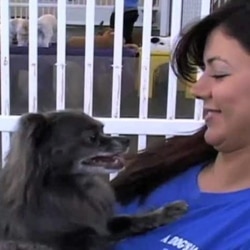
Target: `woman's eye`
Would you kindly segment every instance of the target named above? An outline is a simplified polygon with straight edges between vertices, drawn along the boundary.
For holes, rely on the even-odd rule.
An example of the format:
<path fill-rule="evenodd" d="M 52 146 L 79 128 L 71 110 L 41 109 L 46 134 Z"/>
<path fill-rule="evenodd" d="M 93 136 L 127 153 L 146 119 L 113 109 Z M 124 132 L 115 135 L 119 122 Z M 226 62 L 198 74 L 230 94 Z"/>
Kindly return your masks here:
<path fill-rule="evenodd" d="M 228 76 L 227 74 L 222 74 L 224 75 L 213 75 L 210 77 L 217 79 L 221 79 Z"/>

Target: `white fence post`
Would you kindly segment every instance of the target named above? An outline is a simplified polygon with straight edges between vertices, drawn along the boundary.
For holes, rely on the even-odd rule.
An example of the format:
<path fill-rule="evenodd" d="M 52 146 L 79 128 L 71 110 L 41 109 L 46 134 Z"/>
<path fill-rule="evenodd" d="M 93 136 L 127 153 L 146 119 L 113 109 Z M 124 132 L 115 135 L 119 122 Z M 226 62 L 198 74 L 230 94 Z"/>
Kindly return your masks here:
<path fill-rule="evenodd" d="M 93 109 L 93 82 L 94 60 L 94 37 L 95 31 L 94 33 L 95 12 L 95 1 L 91 0 L 87 0 L 86 9 L 86 21 L 85 50 L 85 54 L 84 81 L 84 106 L 83 108 L 85 113 L 92 115 Z"/>
<path fill-rule="evenodd" d="M 57 13 L 59 13 L 57 19 L 57 59 L 56 66 L 57 72 L 56 70 L 57 75 L 56 84 L 56 108 L 57 110 L 66 108 L 65 107 L 65 84 L 66 56 L 66 0 L 59 0 L 57 4 Z"/>
<path fill-rule="evenodd" d="M 37 75 L 38 65 L 38 48 L 37 50 L 38 37 L 37 39 L 38 34 L 37 30 L 38 26 L 38 21 L 37 23 L 38 15 L 38 0 L 29 0 L 29 31 L 28 29 L 29 35 L 29 66 L 28 70 L 29 80 L 28 85 L 29 83 L 29 109 L 28 107 L 29 112 L 36 112 L 37 110 L 37 103 L 38 99 L 37 86 L 38 79 Z"/>
<path fill-rule="evenodd" d="M 0 37 L 1 35 L 1 115 L 4 116 L 9 116 L 10 114 L 10 64 L 9 45 L 10 41 L 9 40 L 9 0 L 3 0 L 5 1 L 1 1 L 0 10 L 1 32 Z M 10 142 L 10 134 L 5 132 L 2 132 L 2 165 L 4 165 L 4 160 L 8 151 Z"/>
<path fill-rule="evenodd" d="M 176 108 L 177 96 L 177 78 L 174 73 L 172 69 L 169 64 L 168 90 L 167 101 L 167 112 L 166 119 L 171 120 L 175 119 Z M 174 0 L 175 1 L 172 1 L 171 15 L 171 19 L 170 40 L 170 46 L 171 50 L 172 50 L 181 29 L 182 7 L 182 0 Z"/>
<path fill-rule="evenodd" d="M 112 118 L 119 118 L 120 116 L 121 93 L 121 88 L 122 70 L 122 66 L 123 36 L 123 30 L 124 4 L 124 0 L 116 0 L 115 5 L 115 29 L 114 40 L 113 61 L 113 66 L 112 97 Z"/>
<path fill-rule="evenodd" d="M 113 61 L 112 68 L 113 66 L 112 95 L 111 117 L 117 120 L 120 116 L 121 93 L 122 75 L 122 71 L 123 43 L 123 31 L 124 21 L 123 23 L 124 17 L 124 0 L 116 0 L 115 3 L 115 13 L 114 42 L 113 57 Z M 118 174 L 116 173 L 111 173 L 110 175 L 110 179 L 112 179 Z M 112 133 L 112 135 L 118 135 L 116 134 Z"/>
<path fill-rule="evenodd" d="M 140 93 L 139 114 L 139 118 L 142 119 L 147 119 L 148 115 L 148 107 L 149 85 L 150 63 L 150 58 L 151 54 L 150 49 L 151 46 L 150 41 L 151 36 L 152 18 L 152 14 L 153 0 L 144 0 L 144 5 L 143 26 L 143 37 L 142 42 L 141 61 L 141 65 L 140 86 Z M 138 149 L 140 150 L 144 148 L 145 148 L 147 139 L 146 135 L 139 135 L 138 140 Z"/>

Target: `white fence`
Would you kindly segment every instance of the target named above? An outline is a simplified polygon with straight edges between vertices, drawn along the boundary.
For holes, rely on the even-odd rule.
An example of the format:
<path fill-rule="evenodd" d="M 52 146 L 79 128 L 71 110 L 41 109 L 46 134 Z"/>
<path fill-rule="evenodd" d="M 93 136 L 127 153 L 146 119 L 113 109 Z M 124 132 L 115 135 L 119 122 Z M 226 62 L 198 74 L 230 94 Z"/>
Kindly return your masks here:
<path fill-rule="evenodd" d="M 152 25 L 154 29 L 159 29 L 161 35 L 168 35 L 169 33 L 171 0 L 153 0 L 152 15 Z M 71 25 L 85 25 L 86 15 L 86 0 L 67 0 L 66 3 L 67 8 L 66 11 L 66 24 Z M 109 21 L 110 15 L 114 8 L 115 0 L 95 0 L 96 5 L 95 12 L 95 25 L 99 25 L 103 21 L 105 25 L 109 25 Z M 184 25 L 191 20 L 196 16 L 199 15 L 200 3 L 203 0 L 183 0 L 183 9 L 182 22 Z M 21 17 L 28 18 L 29 14 L 28 8 L 29 0 L 10 0 L 11 7 L 10 12 L 12 17 Z M 52 14 L 57 15 L 57 0 L 38 0 L 38 16 L 48 13 Z M 139 0 L 139 17 L 135 24 L 136 27 L 142 27 L 143 23 L 144 0 Z M 217 1 L 219 5 L 223 1 Z"/>
<path fill-rule="evenodd" d="M 168 79 L 164 79 L 167 87 L 160 92 L 167 92 L 167 99 L 164 105 L 166 108 L 166 113 L 165 117 L 159 118 L 148 118 L 149 111 L 148 107 L 153 98 L 149 98 L 150 67 L 151 63 L 150 40 L 151 34 L 152 8 L 153 0 L 144 0 L 142 52 L 139 58 L 140 64 L 139 72 L 140 86 L 137 93 L 139 107 L 138 117 L 121 117 L 120 110 L 121 112 L 122 74 L 124 69 L 123 60 L 122 31 L 123 23 L 123 0 L 116 0 L 116 12 L 114 46 L 113 58 L 111 58 L 110 66 L 112 70 L 112 82 L 108 83 L 112 86 L 112 94 L 111 117 L 96 117 L 105 123 L 105 133 L 115 134 L 138 135 L 137 149 L 142 149 L 147 145 L 147 135 L 159 135 L 168 136 L 185 133 L 191 133 L 203 124 L 202 115 L 202 103 L 198 101 L 194 101 L 193 117 L 189 119 L 181 118 L 176 118 L 177 90 L 178 92 L 177 80 L 169 66 Z M 15 128 L 16 123 L 19 116 L 11 114 L 10 104 L 12 100 L 10 83 L 13 76 L 10 70 L 11 62 L 11 55 L 9 47 L 9 1 L 5 0 L 1 2 L 1 106 L 0 129 L 2 132 L 2 158 L 6 153 L 9 146 L 9 142 L 10 134 Z M 38 83 L 40 64 L 38 64 L 39 50 L 37 50 L 37 32 L 38 0 L 29 0 L 29 34 L 28 57 L 28 88 L 28 111 L 35 112 L 38 110 L 38 102 L 39 88 Z M 94 72 L 94 43 L 95 5 L 95 1 L 91 0 L 86 0 L 86 38 L 84 64 L 84 77 L 83 81 L 84 89 L 82 108 L 88 114 L 93 115 L 93 87 L 95 75 Z M 55 67 L 56 99 L 56 109 L 64 109 L 66 100 L 65 95 L 68 63 L 66 52 L 66 0 L 59 0 L 57 4 L 58 15 L 57 50 Z M 181 29 L 182 5 L 182 0 L 173 0 L 171 6 L 171 26 L 170 30 L 171 34 L 170 39 L 172 45 Z M 202 17 L 208 14 L 210 10 L 210 2 L 207 0 L 202 0 L 200 15 Z M 103 86 L 107 86 L 107 82 L 103 81 Z"/>
<path fill-rule="evenodd" d="M 85 20 L 86 6 L 87 0 L 67 0 L 66 3 L 67 8 L 66 15 L 66 23 L 70 25 L 85 25 Z M 97 14 L 95 17 L 95 24 L 98 25 L 102 20 L 104 23 L 104 25 L 108 25 L 110 15 L 114 8 L 115 0 L 95 0 L 96 6 L 95 11 Z M 166 15 L 170 5 L 170 0 L 153 0 L 153 25 L 156 27 L 163 27 L 163 21 L 165 26 L 168 26 L 169 23 L 164 23 L 165 19 L 160 10 L 162 8 L 167 9 L 164 11 Z M 29 15 L 28 7 L 29 3 L 29 0 L 10 0 L 11 7 L 10 12 L 13 17 L 28 17 Z M 58 0 L 39 0 L 38 13 L 40 14 L 44 14 L 48 13 L 52 14 L 57 15 L 57 4 Z M 139 0 L 139 17 L 134 26 L 142 26 L 143 20 L 143 8 L 144 0 Z"/>

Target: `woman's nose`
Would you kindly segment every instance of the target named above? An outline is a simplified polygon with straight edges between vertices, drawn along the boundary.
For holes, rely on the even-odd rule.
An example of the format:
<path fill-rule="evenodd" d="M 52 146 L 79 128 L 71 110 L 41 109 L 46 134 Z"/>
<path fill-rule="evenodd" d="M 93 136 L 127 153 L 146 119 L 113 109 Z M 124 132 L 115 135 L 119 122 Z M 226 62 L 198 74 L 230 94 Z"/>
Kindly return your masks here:
<path fill-rule="evenodd" d="M 198 81 L 197 82 L 193 84 L 190 90 L 191 93 L 195 98 L 204 100 L 210 98 L 211 96 L 212 91 L 211 90 L 211 83 L 210 83 L 208 78 L 203 75 L 198 79 Z"/>

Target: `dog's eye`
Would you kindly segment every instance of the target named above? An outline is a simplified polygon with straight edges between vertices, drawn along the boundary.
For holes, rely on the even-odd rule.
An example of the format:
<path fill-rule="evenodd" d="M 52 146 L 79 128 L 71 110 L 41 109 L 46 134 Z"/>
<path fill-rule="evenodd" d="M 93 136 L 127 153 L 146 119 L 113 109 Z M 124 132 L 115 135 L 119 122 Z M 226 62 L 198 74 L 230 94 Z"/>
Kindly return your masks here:
<path fill-rule="evenodd" d="M 94 134 L 90 136 L 89 137 L 88 139 L 90 143 L 96 143 L 98 140 L 98 134 L 96 134 L 98 133 Z"/>

